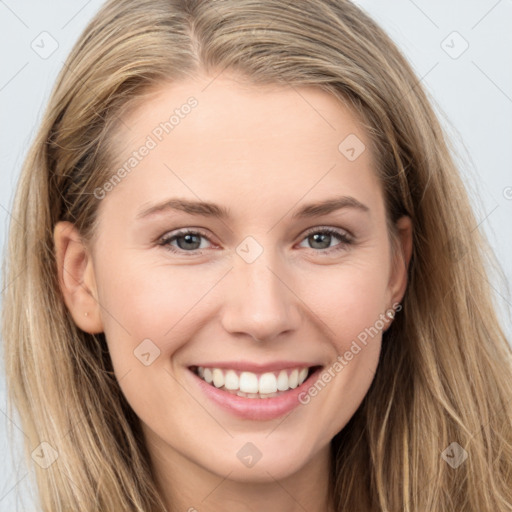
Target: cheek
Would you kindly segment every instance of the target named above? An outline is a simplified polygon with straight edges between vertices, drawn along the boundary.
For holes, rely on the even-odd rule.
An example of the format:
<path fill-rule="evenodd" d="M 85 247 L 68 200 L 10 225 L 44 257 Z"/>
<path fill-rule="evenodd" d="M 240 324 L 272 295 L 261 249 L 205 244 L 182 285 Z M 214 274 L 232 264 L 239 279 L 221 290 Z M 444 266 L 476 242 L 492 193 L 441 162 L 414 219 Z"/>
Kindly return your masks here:
<path fill-rule="evenodd" d="M 325 308 L 321 319 L 329 325 L 329 338 L 333 356 L 331 361 L 301 397 L 305 409 L 304 416 L 305 430 L 320 430 L 318 442 L 331 439 L 346 426 L 361 404 L 373 381 L 379 360 L 382 336 L 380 314 L 386 311 L 382 305 L 383 294 L 379 287 L 380 283 L 366 274 L 362 273 L 350 272 L 348 276 L 341 276 L 330 283 L 329 301 L 324 301 Z"/>
<path fill-rule="evenodd" d="M 145 340 L 149 339 L 158 349 L 162 355 L 168 355 L 177 350 L 187 337 L 186 330 L 194 311 L 195 307 L 216 281 L 204 271 L 200 271 L 199 267 L 152 265 L 140 262 L 134 257 L 131 261 L 128 257 L 123 260 L 116 257 L 116 265 L 104 264 L 97 269 L 98 281 L 98 294 L 105 333 L 113 361 L 126 366 L 132 363 L 133 351 Z"/>
<path fill-rule="evenodd" d="M 317 272 L 316 279 L 303 279 L 308 293 L 305 301 L 321 322 L 317 321 L 317 325 L 324 325 L 323 331 L 333 349 L 331 362 L 316 383 L 304 397 L 304 403 L 317 407 L 315 419 L 322 418 L 325 437 L 330 438 L 343 428 L 358 408 L 372 383 L 378 364 L 381 347 L 382 330 L 385 325 L 382 319 L 388 305 L 386 301 L 388 276 L 386 262 L 377 262 L 377 259 L 362 258 L 355 262 L 330 270 L 323 275 Z"/>
<path fill-rule="evenodd" d="M 163 405 L 172 396 L 177 410 L 187 410 L 186 400 L 181 403 L 183 396 L 176 392 L 174 379 L 170 374 L 170 357 L 189 341 L 197 322 L 197 313 L 202 308 L 193 308 L 212 285 L 207 276 L 191 267 L 178 267 L 142 264 L 136 257 L 130 260 L 127 256 L 124 260 L 115 257 L 116 265 L 104 264 L 97 271 L 101 285 L 98 289 L 98 297 L 101 304 L 105 335 L 113 366 L 123 393 L 136 414 L 150 424 L 163 422 L 169 425 L 176 419 L 172 414 L 165 416 L 168 412 Z M 159 410 L 157 419 L 154 412 Z"/>
<path fill-rule="evenodd" d="M 366 329 L 374 326 L 389 305 L 387 303 L 387 267 L 386 262 L 380 262 L 373 258 L 360 258 L 357 262 L 353 261 L 327 268 L 312 271 L 311 276 L 303 275 L 300 280 L 304 287 L 302 297 L 317 317 L 323 321 L 326 326 L 326 334 L 338 348 L 338 352 L 345 350 L 348 343 Z M 378 326 L 382 324 L 379 320 Z"/>

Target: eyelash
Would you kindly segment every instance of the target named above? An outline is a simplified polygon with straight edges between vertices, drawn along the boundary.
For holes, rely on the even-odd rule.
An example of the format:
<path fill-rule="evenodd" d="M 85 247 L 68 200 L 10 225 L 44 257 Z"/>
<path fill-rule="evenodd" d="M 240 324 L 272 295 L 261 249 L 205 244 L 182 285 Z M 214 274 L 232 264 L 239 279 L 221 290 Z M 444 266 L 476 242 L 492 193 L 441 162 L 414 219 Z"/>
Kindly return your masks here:
<path fill-rule="evenodd" d="M 336 230 L 332 228 L 317 227 L 305 233 L 302 241 L 312 235 L 317 233 L 326 234 L 337 237 L 340 241 L 340 243 L 332 247 L 317 250 L 313 249 L 312 250 L 319 253 L 328 254 L 346 249 L 346 248 L 354 243 L 352 236 L 345 232 Z M 191 256 L 204 254 L 199 249 L 195 249 L 191 251 L 186 251 L 175 247 L 169 244 L 177 239 L 190 234 L 193 235 L 199 235 L 208 240 L 208 235 L 204 232 L 200 230 L 196 230 L 182 229 L 170 236 L 166 235 L 160 238 L 158 245 L 163 247 L 173 253 L 180 254 L 185 254 L 190 253 Z"/>

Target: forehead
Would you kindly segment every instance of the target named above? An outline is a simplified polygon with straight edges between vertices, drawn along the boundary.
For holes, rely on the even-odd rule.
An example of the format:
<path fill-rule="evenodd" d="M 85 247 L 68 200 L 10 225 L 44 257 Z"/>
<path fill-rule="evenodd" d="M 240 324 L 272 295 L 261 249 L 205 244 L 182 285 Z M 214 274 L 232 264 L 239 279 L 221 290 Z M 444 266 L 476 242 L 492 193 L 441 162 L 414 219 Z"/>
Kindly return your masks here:
<path fill-rule="evenodd" d="M 299 137 L 310 139 L 311 143 L 304 149 L 313 147 L 319 150 L 335 145 L 340 137 L 356 133 L 362 141 L 367 137 L 354 111 L 338 98 L 318 87 L 269 84 L 257 85 L 241 81 L 234 75 L 207 77 L 202 75 L 192 79 L 159 85 L 139 100 L 136 107 L 131 109 L 123 118 L 118 141 L 124 144 L 135 141 L 142 136 L 151 135 L 155 140 L 171 145 L 179 142 L 181 132 L 185 136 L 192 130 L 199 139 L 205 136 L 232 145 L 229 149 L 236 152 L 235 142 L 248 141 L 253 146 L 262 142 L 267 144 L 276 138 L 292 142 Z"/>
<path fill-rule="evenodd" d="M 333 193 L 356 195 L 363 202 L 374 202 L 379 186 L 375 174 L 368 136 L 356 115 L 336 97 L 316 87 L 299 87 L 283 85 L 259 86 L 243 83 L 234 75 L 215 77 L 201 77 L 159 86 L 125 117 L 114 141 L 115 164 L 114 171 L 124 167 L 126 176 L 113 192 L 112 196 L 123 191 L 139 203 L 167 194 L 207 199 L 228 203 L 245 202 L 246 206 L 265 197 L 270 201 L 281 201 L 286 193 L 291 201 L 298 202 L 306 194 L 310 200 Z"/>

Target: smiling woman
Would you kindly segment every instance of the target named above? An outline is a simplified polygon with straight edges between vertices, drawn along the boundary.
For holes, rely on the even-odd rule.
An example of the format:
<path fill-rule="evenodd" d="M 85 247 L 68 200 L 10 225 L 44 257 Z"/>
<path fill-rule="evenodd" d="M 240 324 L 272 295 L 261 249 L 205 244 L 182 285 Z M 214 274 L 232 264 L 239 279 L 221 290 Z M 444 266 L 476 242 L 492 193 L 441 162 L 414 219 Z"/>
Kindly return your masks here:
<path fill-rule="evenodd" d="M 20 411 L 28 458 L 37 449 L 36 475 L 43 511 L 318 511 L 512 511 L 512 353 L 497 320 L 486 275 L 491 252 L 480 233 L 439 124 L 412 69 L 380 27 L 347 0 L 317 0 L 287 4 L 278 0 L 114 0 L 107 2 L 79 40 L 59 78 L 39 132 L 23 168 L 15 200 L 5 278 L 12 283 L 4 300 L 3 336 L 11 403 Z"/>

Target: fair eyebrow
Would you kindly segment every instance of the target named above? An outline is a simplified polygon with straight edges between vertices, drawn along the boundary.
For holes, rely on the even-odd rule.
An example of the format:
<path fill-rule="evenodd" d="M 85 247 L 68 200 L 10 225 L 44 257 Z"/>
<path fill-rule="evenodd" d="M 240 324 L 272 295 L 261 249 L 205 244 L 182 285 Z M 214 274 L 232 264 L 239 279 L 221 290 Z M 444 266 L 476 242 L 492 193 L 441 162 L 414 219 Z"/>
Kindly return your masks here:
<path fill-rule="evenodd" d="M 136 219 L 142 219 L 172 210 L 182 211 L 189 214 L 207 217 L 211 217 L 223 220 L 227 220 L 231 217 L 229 209 L 211 202 L 197 201 L 173 198 L 148 207 L 142 210 L 136 215 Z M 350 208 L 358 210 L 367 213 L 371 210 L 365 205 L 355 198 L 351 196 L 340 196 L 318 202 L 307 204 L 298 210 L 292 217 L 293 220 L 314 217 L 328 214 L 341 209 Z"/>

